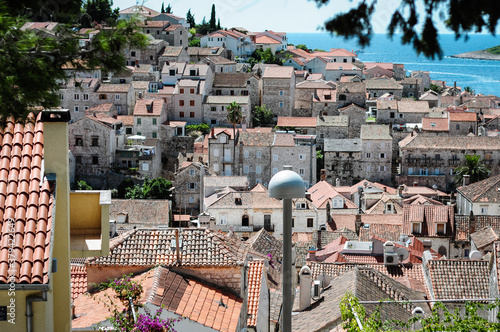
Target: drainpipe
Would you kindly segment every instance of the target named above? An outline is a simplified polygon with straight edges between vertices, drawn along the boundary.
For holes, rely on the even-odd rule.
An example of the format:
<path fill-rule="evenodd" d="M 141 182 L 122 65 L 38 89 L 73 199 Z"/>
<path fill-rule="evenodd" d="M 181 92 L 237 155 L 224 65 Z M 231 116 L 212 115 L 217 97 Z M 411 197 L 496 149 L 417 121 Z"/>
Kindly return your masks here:
<path fill-rule="evenodd" d="M 33 332 L 33 313 L 32 302 L 43 302 L 47 301 L 47 291 L 43 290 L 40 297 L 40 295 L 31 295 L 26 297 L 26 318 L 27 332 Z"/>

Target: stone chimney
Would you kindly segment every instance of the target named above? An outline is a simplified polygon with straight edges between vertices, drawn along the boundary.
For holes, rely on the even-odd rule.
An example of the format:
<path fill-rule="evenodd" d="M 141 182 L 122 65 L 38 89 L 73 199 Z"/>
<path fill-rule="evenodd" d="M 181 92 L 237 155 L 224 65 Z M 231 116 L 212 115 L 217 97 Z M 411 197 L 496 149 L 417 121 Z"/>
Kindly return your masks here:
<path fill-rule="evenodd" d="M 397 191 L 397 195 L 401 197 L 403 197 L 403 187 L 404 189 L 403 185 L 399 185 L 401 186 L 398 186 Z"/>
<path fill-rule="evenodd" d="M 308 253 L 307 260 L 310 261 L 316 261 L 316 249 L 314 247 L 310 247 L 308 251 Z"/>
<path fill-rule="evenodd" d="M 463 178 L 463 186 L 466 186 L 470 184 L 470 175 L 464 175 Z"/>
<path fill-rule="evenodd" d="M 432 245 L 432 241 L 430 240 L 423 240 L 422 243 L 423 243 L 424 251 L 429 251 L 431 249 Z"/>
<path fill-rule="evenodd" d="M 211 138 L 215 138 L 215 130 L 213 126 L 211 129 L 211 136 L 210 134 Z"/>
<path fill-rule="evenodd" d="M 306 265 L 299 271 L 300 280 L 300 284 L 299 305 L 299 310 L 302 311 L 309 307 L 311 304 L 311 286 L 312 274 L 310 268 Z"/>
<path fill-rule="evenodd" d="M 308 191 L 306 191 L 305 194 L 305 198 L 310 201 L 311 201 L 311 193 Z"/>
<path fill-rule="evenodd" d="M 341 183 L 339 178 L 336 178 L 336 185 L 337 187 L 341 186 Z"/>
<path fill-rule="evenodd" d="M 321 169 L 320 172 L 320 179 L 321 181 L 326 180 L 326 169 Z"/>

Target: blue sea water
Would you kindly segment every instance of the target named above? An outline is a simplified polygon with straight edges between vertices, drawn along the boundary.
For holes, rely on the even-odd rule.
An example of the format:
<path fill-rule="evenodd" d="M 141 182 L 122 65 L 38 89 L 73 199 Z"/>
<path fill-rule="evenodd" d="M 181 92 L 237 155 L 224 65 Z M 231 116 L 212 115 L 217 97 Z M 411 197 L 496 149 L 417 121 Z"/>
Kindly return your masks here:
<path fill-rule="evenodd" d="M 471 34 L 466 42 L 463 38 L 456 40 L 453 34 L 441 34 L 439 38 L 444 54 L 443 59 L 428 59 L 422 55 L 418 56 L 411 46 L 401 44 L 399 36 L 394 36 L 393 41 L 384 34 L 374 34 L 370 46 L 363 49 L 364 53 L 358 52 L 358 58 L 364 62 L 385 62 L 402 63 L 407 71 L 421 70 L 430 72 L 431 79 L 446 81 L 448 85 L 452 85 L 456 81 L 457 85 L 462 87 L 471 86 L 476 93 L 491 94 L 500 96 L 500 61 L 451 58 L 448 56 L 467 52 L 481 50 L 495 46 L 500 45 L 500 37 L 487 34 Z M 296 44 L 306 44 L 308 48 L 328 50 L 332 48 L 342 48 L 356 51 L 361 49 L 355 40 L 345 40 L 341 38 L 332 36 L 328 33 L 287 33 L 289 43 Z"/>

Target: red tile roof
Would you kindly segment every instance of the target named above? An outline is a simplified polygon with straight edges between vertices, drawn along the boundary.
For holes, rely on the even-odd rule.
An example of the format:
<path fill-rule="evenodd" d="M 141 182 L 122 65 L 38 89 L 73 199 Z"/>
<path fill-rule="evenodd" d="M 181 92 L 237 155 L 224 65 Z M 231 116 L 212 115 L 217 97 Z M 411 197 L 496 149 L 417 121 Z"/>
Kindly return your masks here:
<path fill-rule="evenodd" d="M 71 297 L 73 302 L 77 297 L 87 292 L 87 271 L 85 265 L 77 264 L 71 264 Z"/>
<path fill-rule="evenodd" d="M 436 233 L 437 223 L 444 223 L 446 228 L 445 236 L 448 236 L 453 233 L 454 225 L 454 206 L 434 205 L 404 205 L 403 210 L 403 234 L 412 234 L 412 223 L 417 222 L 422 224 L 422 232 L 419 236 L 427 236 L 434 237 L 440 235 Z"/>
<path fill-rule="evenodd" d="M 469 200 L 475 203 L 496 203 L 500 202 L 500 192 L 498 188 L 500 188 L 500 175 L 496 175 L 481 181 L 470 184 L 470 185 L 458 187 L 457 191 L 467 198 Z"/>
<path fill-rule="evenodd" d="M 252 261 L 249 263 L 248 276 L 248 304 L 247 311 L 248 315 L 247 324 L 250 327 L 255 327 L 257 323 L 257 319 L 259 306 L 261 285 L 264 267 L 264 261 Z"/>
<path fill-rule="evenodd" d="M 163 99 L 138 99 L 136 102 L 133 115 L 136 116 L 153 116 L 160 117 L 163 109 L 164 103 Z"/>
<path fill-rule="evenodd" d="M 450 111 L 449 116 L 450 121 L 457 122 L 476 122 L 477 120 L 477 116 L 475 112 L 451 112 Z"/>
<path fill-rule="evenodd" d="M 44 141 L 43 124 L 38 118 L 37 122 L 31 114 L 25 123 L 15 123 L 13 119 L 9 118 L 4 129 L 0 133 L 0 218 L 3 222 L 1 233 L 0 266 L 0 283 L 8 283 L 10 276 L 14 278 L 14 283 L 45 284 L 49 282 L 51 238 L 53 234 L 52 229 L 52 210 L 54 206 L 53 187 L 43 178 L 42 169 L 42 162 L 44 154 Z M 9 251 L 11 247 L 12 251 L 13 265 L 9 266 Z M 14 240 L 13 247 L 9 246 L 9 240 Z M 15 227 L 15 232 L 11 231 L 8 227 Z M 16 270 L 13 274 L 9 270 Z"/>
<path fill-rule="evenodd" d="M 422 129 L 425 131 L 449 131 L 449 123 L 448 118 L 428 118 L 424 117 L 423 119 L 422 117 Z"/>
<path fill-rule="evenodd" d="M 261 35 L 256 37 L 255 42 L 257 44 L 280 44 L 282 43 L 270 37 L 265 35 Z"/>
<path fill-rule="evenodd" d="M 277 126 L 282 127 L 310 127 L 315 128 L 317 119 L 316 117 L 278 117 L 278 119 Z"/>

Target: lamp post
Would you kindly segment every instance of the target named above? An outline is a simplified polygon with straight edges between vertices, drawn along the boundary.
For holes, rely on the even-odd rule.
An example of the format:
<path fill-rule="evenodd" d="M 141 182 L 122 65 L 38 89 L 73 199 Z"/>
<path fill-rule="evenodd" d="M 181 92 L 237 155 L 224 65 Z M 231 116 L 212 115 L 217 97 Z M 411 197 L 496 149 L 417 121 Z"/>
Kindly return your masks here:
<path fill-rule="evenodd" d="M 303 179 L 296 173 L 292 171 L 292 166 L 283 166 L 284 170 L 279 172 L 273 176 L 269 183 L 269 196 L 271 197 L 283 199 L 283 245 L 282 288 L 283 299 L 282 310 L 282 331 L 291 332 L 292 322 L 292 308 L 293 304 L 292 291 L 292 205 L 292 198 L 300 198 L 305 196 L 305 188 Z"/>

